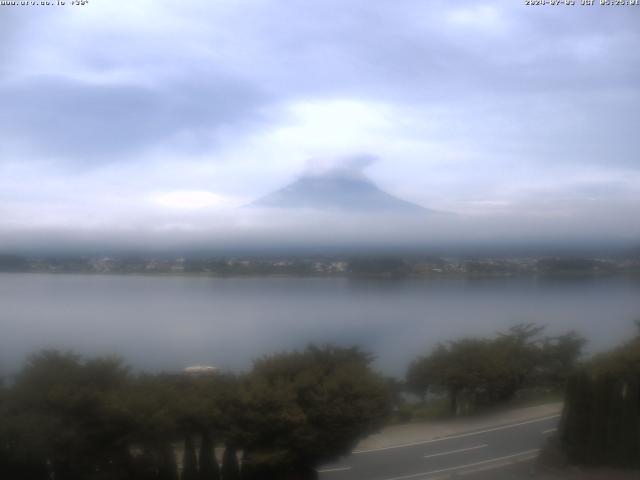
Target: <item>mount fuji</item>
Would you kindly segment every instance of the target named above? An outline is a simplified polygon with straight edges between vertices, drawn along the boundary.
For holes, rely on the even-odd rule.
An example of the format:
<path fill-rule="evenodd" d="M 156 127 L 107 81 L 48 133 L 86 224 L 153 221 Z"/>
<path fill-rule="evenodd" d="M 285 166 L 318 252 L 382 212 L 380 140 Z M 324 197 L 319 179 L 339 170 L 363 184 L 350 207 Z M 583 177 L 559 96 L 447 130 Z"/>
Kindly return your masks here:
<path fill-rule="evenodd" d="M 373 213 L 402 213 L 413 214 L 428 213 L 432 211 L 412 202 L 404 200 L 386 192 L 362 174 L 355 175 L 348 172 L 334 172 L 311 175 L 304 175 L 290 184 L 251 203 L 248 207 L 289 209 L 298 208 L 306 208 L 318 210 L 344 212 Z"/>

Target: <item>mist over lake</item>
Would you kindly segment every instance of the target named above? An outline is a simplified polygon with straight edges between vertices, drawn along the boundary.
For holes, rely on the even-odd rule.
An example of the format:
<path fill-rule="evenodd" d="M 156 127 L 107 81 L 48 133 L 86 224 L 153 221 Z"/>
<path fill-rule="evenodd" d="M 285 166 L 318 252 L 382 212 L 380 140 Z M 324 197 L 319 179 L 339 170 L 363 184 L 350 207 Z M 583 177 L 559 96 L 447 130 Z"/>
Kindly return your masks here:
<path fill-rule="evenodd" d="M 333 342 L 343 345 L 359 345 L 376 355 L 375 367 L 387 374 L 401 375 L 412 358 L 439 342 L 467 335 L 487 335 L 521 322 L 533 322 L 548 325 L 548 334 L 574 329 L 589 338 L 588 351 L 596 351 L 607 348 L 625 339 L 633 330 L 633 320 L 640 316 L 640 281 L 636 278 L 618 277 L 596 278 L 482 278 L 396 279 L 391 280 L 340 278 L 227 278 L 159 276 L 14 274 L 0 274 L 0 301 L 3 307 L 0 316 L 0 367 L 3 372 L 14 371 L 28 354 L 42 348 L 70 349 L 85 354 L 117 354 L 136 369 L 153 370 L 179 370 L 191 364 L 207 364 L 237 371 L 251 366 L 251 360 L 263 354 L 306 346 L 310 342 Z"/>

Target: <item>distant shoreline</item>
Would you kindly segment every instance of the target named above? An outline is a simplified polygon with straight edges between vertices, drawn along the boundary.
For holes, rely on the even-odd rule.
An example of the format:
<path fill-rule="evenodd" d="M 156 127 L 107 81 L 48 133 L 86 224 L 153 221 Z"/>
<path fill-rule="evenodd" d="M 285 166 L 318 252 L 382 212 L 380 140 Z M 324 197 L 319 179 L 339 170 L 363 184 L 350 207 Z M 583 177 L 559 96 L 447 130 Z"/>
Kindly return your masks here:
<path fill-rule="evenodd" d="M 493 258 L 418 256 L 328 256 L 320 255 L 298 256 L 246 256 L 197 258 L 189 257 L 99 256 L 87 257 L 83 256 L 33 257 L 0 254 L 0 272 L 11 273 L 89 274 L 200 277 L 233 278 L 251 277 L 328 278 L 370 278 L 391 279 L 414 278 L 507 278 L 530 277 L 581 278 L 617 275 L 635 276 L 640 274 L 640 256 L 598 258 L 590 257 L 527 257 Z"/>
<path fill-rule="evenodd" d="M 574 279 L 617 277 L 640 277 L 640 270 L 630 270 L 615 272 L 581 273 L 566 272 L 546 273 L 487 274 L 460 272 L 397 275 L 389 274 L 358 274 L 286 273 L 242 273 L 222 274 L 210 272 L 146 272 L 142 271 L 122 272 L 59 271 L 0 271 L 0 274 L 9 275 L 50 275 L 54 276 L 75 275 L 98 276 L 133 276 L 179 278 L 217 278 L 224 279 L 247 278 L 322 278 L 345 279 L 369 279 L 392 280 L 419 279 L 471 278 L 476 279 L 501 279 L 534 278 L 548 279 L 555 278 Z"/>

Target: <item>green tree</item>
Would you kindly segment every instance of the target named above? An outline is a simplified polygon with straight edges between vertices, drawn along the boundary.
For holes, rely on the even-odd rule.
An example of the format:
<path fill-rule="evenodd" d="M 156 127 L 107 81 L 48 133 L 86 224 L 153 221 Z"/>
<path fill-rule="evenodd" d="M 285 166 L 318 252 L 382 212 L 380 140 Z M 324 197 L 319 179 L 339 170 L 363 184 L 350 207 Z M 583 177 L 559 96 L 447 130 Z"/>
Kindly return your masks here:
<path fill-rule="evenodd" d="M 419 357 L 410 364 L 406 376 L 406 383 L 409 389 L 423 397 L 429 390 L 446 392 L 449 398 L 451 413 L 458 414 L 481 405 L 488 405 L 509 400 L 520 390 L 526 386 L 546 384 L 562 385 L 571 371 L 575 368 L 585 341 L 573 332 L 557 337 L 541 337 L 544 328 L 530 324 L 521 324 L 499 333 L 493 338 L 465 338 L 438 345 L 429 355 Z"/>
<path fill-rule="evenodd" d="M 240 480 L 240 470 L 238 461 L 237 456 L 237 449 L 231 444 L 227 444 L 224 451 L 223 457 L 222 468 L 222 472 L 221 470 L 223 480 Z"/>
<path fill-rule="evenodd" d="M 128 473 L 129 453 L 127 446 L 127 425 L 118 398 L 128 379 L 128 370 L 118 359 L 102 358 L 86 360 L 71 354 L 52 351 L 45 351 L 30 357 L 22 370 L 17 376 L 11 392 L 7 414 L 11 419 L 11 427 L 17 439 L 14 452 L 24 460 L 17 463 L 32 465 L 48 464 L 58 479 L 126 478 Z"/>
<path fill-rule="evenodd" d="M 537 372 L 537 380 L 540 384 L 544 384 L 550 386 L 564 388 L 568 377 L 575 371 L 582 356 L 583 349 L 586 343 L 586 339 L 574 331 L 567 332 L 569 333 L 554 337 L 546 337 L 543 341 L 540 352 L 540 360 Z"/>
<path fill-rule="evenodd" d="M 429 390 L 435 383 L 436 373 L 431 363 L 431 358 L 423 356 L 412 361 L 407 371 L 405 378 L 405 383 L 407 390 L 419 396 L 422 402 L 424 403 Z"/>
<path fill-rule="evenodd" d="M 633 468 L 640 467 L 640 335 L 631 341 L 611 351 L 596 356 L 577 372 L 571 375 L 567 383 L 565 406 L 560 431 L 561 441 L 571 461 L 579 464 Z"/>
<path fill-rule="evenodd" d="M 191 434 L 187 434 L 185 439 L 184 446 L 183 462 L 182 463 L 183 467 L 182 472 L 182 480 L 198 480 L 197 459 L 195 448 Z"/>
<path fill-rule="evenodd" d="M 175 451 L 172 445 L 166 441 L 160 444 L 158 452 L 158 461 L 157 480 L 178 480 L 178 474 L 175 455 Z"/>
<path fill-rule="evenodd" d="M 198 462 L 199 480 L 220 480 L 220 471 L 219 466 L 215 457 L 214 448 L 214 443 L 210 431 L 205 428 L 201 438 L 200 454 L 198 458 Z"/>
<path fill-rule="evenodd" d="M 158 462 L 169 464 L 166 460 L 169 456 L 166 451 L 171 448 L 170 444 L 179 437 L 180 431 L 176 404 L 180 395 L 180 391 L 173 377 L 169 375 L 153 375 L 143 374 L 132 380 L 123 394 L 122 400 L 129 424 L 129 439 L 131 444 L 146 452 L 151 456 L 158 458 Z"/>
<path fill-rule="evenodd" d="M 384 378 L 372 371 L 370 367 L 371 357 L 356 348 L 323 347 L 309 346 L 307 350 L 264 357 L 256 362 L 243 387 L 243 404 L 246 415 L 243 421 L 245 428 L 245 447 L 257 468 L 287 476 L 296 475 L 300 478 L 313 478 L 316 465 L 334 459 L 351 451 L 359 439 L 380 427 L 390 410 L 390 397 Z"/>

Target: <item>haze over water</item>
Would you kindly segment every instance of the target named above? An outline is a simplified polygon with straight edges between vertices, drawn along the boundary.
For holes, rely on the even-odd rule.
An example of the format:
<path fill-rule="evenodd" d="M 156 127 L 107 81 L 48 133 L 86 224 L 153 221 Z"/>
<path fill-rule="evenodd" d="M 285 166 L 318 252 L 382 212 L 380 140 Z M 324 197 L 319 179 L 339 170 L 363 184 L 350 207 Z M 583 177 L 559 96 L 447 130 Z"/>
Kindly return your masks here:
<path fill-rule="evenodd" d="M 388 374 L 402 375 L 409 361 L 438 342 L 466 335 L 487 335 L 521 322 L 547 324 L 549 334 L 575 329 L 589 339 L 588 350 L 595 351 L 607 348 L 625 339 L 633 330 L 633 321 L 640 315 L 640 282 L 638 278 L 545 279 L 541 278 L 479 279 L 457 278 L 389 280 L 333 278 L 229 278 L 90 275 L 0 274 L 0 296 L 4 310 L 0 320 L 0 367 L 4 372 L 15 370 L 27 354 L 41 348 L 68 348 L 85 354 L 117 354 L 138 370 L 179 370 L 188 365 L 201 363 L 236 370 L 249 367 L 252 359 L 266 353 L 305 346 L 309 342 L 335 342 L 342 345 L 359 345 L 377 356 L 376 367 Z"/>

